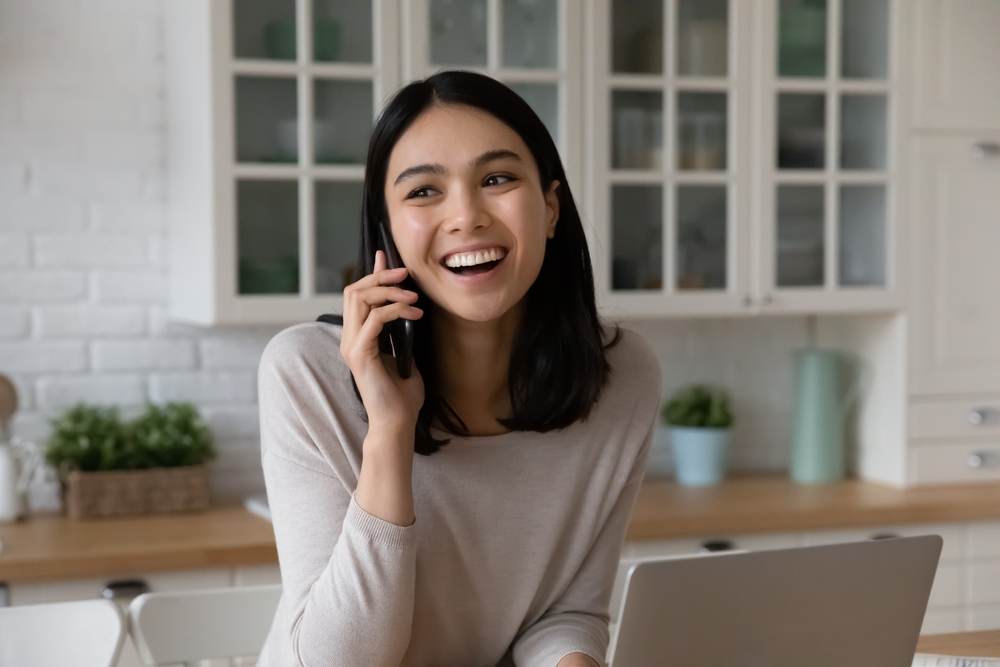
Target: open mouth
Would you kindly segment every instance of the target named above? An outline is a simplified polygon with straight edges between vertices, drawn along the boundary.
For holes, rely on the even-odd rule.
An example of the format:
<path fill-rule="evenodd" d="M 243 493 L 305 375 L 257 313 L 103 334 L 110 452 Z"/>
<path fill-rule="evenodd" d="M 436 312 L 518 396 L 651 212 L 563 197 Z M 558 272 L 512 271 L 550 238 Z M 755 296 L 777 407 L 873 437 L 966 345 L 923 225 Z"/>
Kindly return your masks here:
<path fill-rule="evenodd" d="M 478 275 L 486 273 L 490 271 L 497 266 L 503 261 L 503 257 L 501 259 L 471 266 L 451 267 L 445 267 L 450 271 L 458 275 Z"/>

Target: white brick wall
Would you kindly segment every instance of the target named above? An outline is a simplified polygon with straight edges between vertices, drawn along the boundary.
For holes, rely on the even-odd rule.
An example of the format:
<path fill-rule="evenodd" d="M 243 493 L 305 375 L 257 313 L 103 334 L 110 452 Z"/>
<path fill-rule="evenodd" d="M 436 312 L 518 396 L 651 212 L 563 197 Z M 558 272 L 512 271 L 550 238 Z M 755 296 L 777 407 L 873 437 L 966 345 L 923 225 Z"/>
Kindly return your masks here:
<path fill-rule="evenodd" d="M 256 400 L 256 366 L 262 348 L 277 329 L 207 330 L 170 324 L 165 318 L 165 88 L 161 0 L 0 0 L 0 317 L 0 372 L 13 376 L 22 398 L 14 429 L 22 437 L 45 438 L 50 417 L 78 401 L 117 405 L 134 412 L 147 400 L 192 400 L 198 403 L 216 436 L 221 455 L 213 465 L 212 490 L 221 495 L 241 495 L 261 491 Z"/>
<path fill-rule="evenodd" d="M 26 437 L 45 438 L 51 415 L 78 400 L 136 406 L 147 400 L 193 400 L 206 414 L 223 452 L 213 467 L 212 483 L 216 493 L 241 495 L 262 489 L 258 448 L 255 371 L 261 350 L 276 328 L 202 330 L 169 322 L 166 316 L 165 101 L 162 0 L 0 0 L 0 357 L 0 372 L 12 375 L 22 395 L 22 410 L 15 421 L 16 432 Z M 746 417 L 738 423 L 734 460 L 737 468 L 780 468 L 787 465 L 792 349 L 805 343 L 806 329 L 803 318 L 779 319 L 626 324 L 651 339 L 662 360 L 665 395 L 685 383 L 704 380 L 732 387 L 735 409 Z"/>

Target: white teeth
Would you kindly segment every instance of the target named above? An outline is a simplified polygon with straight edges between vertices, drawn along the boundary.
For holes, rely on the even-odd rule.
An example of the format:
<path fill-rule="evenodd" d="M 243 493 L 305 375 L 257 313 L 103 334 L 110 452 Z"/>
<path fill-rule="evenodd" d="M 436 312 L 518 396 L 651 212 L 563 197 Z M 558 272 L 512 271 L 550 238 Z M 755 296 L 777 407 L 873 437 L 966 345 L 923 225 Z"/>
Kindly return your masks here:
<path fill-rule="evenodd" d="M 505 256 L 505 251 L 499 247 L 485 251 L 478 251 L 474 253 L 465 253 L 453 255 L 449 257 L 445 260 L 445 265 L 452 268 L 467 266 L 472 266 L 501 259 Z"/>

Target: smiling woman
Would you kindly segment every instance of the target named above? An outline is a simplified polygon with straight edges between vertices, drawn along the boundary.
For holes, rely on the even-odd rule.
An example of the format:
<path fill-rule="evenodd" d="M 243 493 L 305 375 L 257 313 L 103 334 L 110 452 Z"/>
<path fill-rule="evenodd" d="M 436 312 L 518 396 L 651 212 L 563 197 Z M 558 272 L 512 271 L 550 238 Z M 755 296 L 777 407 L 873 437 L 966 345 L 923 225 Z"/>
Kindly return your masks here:
<path fill-rule="evenodd" d="M 345 289 L 343 314 L 281 332 L 267 348 L 259 372 L 264 469 L 285 590 L 260 665 L 516 665 L 572 667 L 602 665 L 608 641 L 608 604 L 627 521 L 642 478 L 659 401 L 659 363 L 646 342 L 634 333 L 602 324 L 595 307 L 593 277 L 585 235 L 555 145 L 539 119 L 516 93 L 489 77 L 466 72 L 442 72 L 401 89 L 386 106 L 373 132 L 366 165 L 357 282 Z M 400 318 L 414 321 L 413 371 L 405 380 L 398 375 L 386 324 Z M 404 267 L 388 270 L 379 242 L 379 226 L 387 221 Z"/>

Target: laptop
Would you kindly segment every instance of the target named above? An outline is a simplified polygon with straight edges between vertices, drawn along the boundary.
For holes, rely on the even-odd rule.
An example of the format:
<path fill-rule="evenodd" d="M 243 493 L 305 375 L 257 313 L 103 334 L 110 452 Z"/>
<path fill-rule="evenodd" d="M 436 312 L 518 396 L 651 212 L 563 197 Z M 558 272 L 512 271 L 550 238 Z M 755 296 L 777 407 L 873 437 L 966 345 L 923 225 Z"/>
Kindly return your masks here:
<path fill-rule="evenodd" d="M 628 571 L 617 627 L 609 651 L 610 667 L 911 667 L 942 545 L 939 535 L 924 536 L 756 552 L 733 552 L 641 562 Z"/>

